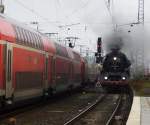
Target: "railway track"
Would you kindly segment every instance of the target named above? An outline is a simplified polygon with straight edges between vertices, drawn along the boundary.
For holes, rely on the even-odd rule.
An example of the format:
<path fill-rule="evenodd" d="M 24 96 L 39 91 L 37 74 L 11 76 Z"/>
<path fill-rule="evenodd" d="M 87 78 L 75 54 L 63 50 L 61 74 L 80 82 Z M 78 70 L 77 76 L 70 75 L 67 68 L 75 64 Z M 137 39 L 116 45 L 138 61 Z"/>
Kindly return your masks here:
<path fill-rule="evenodd" d="M 76 116 L 74 117 L 70 120 L 65 123 L 64 124 L 64 125 L 68 125 L 73 124 L 76 120 L 80 119 L 83 115 L 94 108 L 97 104 L 101 102 L 106 95 L 102 95 L 104 96 L 99 97 L 95 102 L 88 107 L 86 108 L 80 113 Z"/>
<path fill-rule="evenodd" d="M 88 92 L 82 91 L 83 92 L 78 92 L 68 96 L 57 97 L 57 99 L 51 101 L 43 104 L 40 103 L 35 105 L 36 106 L 32 105 L 26 108 L 20 109 L 15 110 L 15 111 L 4 114 L 5 115 L 0 117 L 3 118 L 1 117 L 5 118 L 0 120 L 0 124 L 5 125 L 11 125 L 10 121 L 13 125 L 15 121 L 15 125 L 27 125 L 25 124 L 32 125 L 47 125 L 51 124 L 52 125 L 56 125 L 63 124 L 66 119 L 70 119 L 74 114 L 77 114 L 82 111 L 83 108 L 88 106 L 98 99 L 101 98 L 102 94 L 95 92 L 97 93 L 92 92 Z"/>
<path fill-rule="evenodd" d="M 26 100 L 26 103 L 25 101 L 21 102 L 18 102 L 13 105 L 11 105 L 8 107 L 4 108 L 0 108 L 0 121 L 5 118 L 13 116 L 27 111 L 41 107 L 45 106 L 51 103 L 55 102 L 60 99 L 65 98 L 69 98 L 69 97 L 74 95 L 75 94 L 82 92 L 82 89 L 80 88 L 76 89 L 78 90 L 74 89 L 76 90 L 72 90 L 72 93 L 65 91 L 67 92 L 63 92 L 59 94 L 57 94 L 54 96 L 43 99 L 43 97 L 34 98 Z"/>
<path fill-rule="evenodd" d="M 127 90 L 127 93 L 124 93 L 119 95 L 108 95 L 100 99 L 94 103 L 86 109 L 81 112 L 81 113 L 74 117 L 70 120 L 65 123 L 64 125 L 100 125 L 98 124 L 105 125 L 125 125 L 129 114 L 132 103 L 132 95 L 130 92 L 130 90 Z M 113 98 L 115 98 L 111 101 L 109 100 Z M 107 106 L 104 105 L 108 104 L 107 105 Z M 114 97 L 116 96 L 116 98 Z"/>
<path fill-rule="evenodd" d="M 116 112 L 114 117 L 111 122 L 112 125 L 126 125 L 126 122 L 128 118 L 131 108 L 133 100 L 133 95 L 131 94 L 132 95 L 128 94 L 126 94 L 122 95 L 122 97 L 121 102 L 117 111 Z"/>
<path fill-rule="evenodd" d="M 113 94 L 104 94 L 97 92 L 87 92 L 83 91 L 83 92 L 74 94 L 65 98 L 58 98 L 54 101 L 50 101 L 50 103 L 47 103 L 43 105 L 39 104 L 38 103 L 35 107 L 33 106 L 28 107 L 27 110 L 21 109 L 21 111 L 11 114 L 12 115 L 9 114 L 7 118 L 2 120 L 2 122 L 0 119 L 0 124 L 5 125 L 27 125 L 25 124 L 32 125 L 83 125 L 100 125 L 98 124 L 107 125 L 112 124 L 116 125 L 116 116 L 120 116 L 119 112 L 122 105 L 122 99 L 126 100 L 125 99 L 125 95 Z M 14 123 L 16 124 L 10 124 L 10 122 Z"/>
<path fill-rule="evenodd" d="M 72 120 L 67 121 L 64 125 L 84 125 L 82 124 L 88 125 L 93 124 L 91 125 L 96 125 L 100 124 L 109 125 L 111 122 L 119 106 L 121 101 L 121 97 L 123 96 L 119 95 L 105 95 L 105 96 L 94 103 L 79 114 L 71 119 Z M 109 102 L 111 98 L 115 97 L 113 98 L 116 98 L 113 101 L 113 105 L 111 106 L 112 108 L 108 110 L 112 110 L 111 111 L 104 111 L 102 106 L 106 105 L 107 102 L 108 104 L 108 100 Z M 103 117 L 98 117 L 101 115 Z M 108 107 L 107 105 L 105 108 Z M 99 112 L 98 110 L 99 108 Z M 101 108 L 101 112 L 100 110 Z M 96 118 L 97 116 L 97 120 Z M 113 110 L 114 109 L 114 112 Z M 112 112 L 113 111 L 113 114 Z"/>
<path fill-rule="evenodd" d="M 118 99 L 116 107 L 115 106 L 114 110 L 111 115 L 107 121 L 106 125 L 110 125 L 112 122 L 115 116 L 118 109 L 121 104 L 122 96 L 124 95 L 120 95 Z"/>

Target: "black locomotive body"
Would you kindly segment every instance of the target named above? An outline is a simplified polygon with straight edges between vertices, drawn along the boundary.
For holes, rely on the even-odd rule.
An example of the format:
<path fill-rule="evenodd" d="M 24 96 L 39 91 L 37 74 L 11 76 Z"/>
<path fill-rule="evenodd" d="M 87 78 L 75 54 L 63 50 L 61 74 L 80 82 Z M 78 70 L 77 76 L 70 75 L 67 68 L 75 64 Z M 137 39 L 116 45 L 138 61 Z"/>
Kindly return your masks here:
<path fill-rule="evenodd" d="M 119 49 L 112 49 L 112 51 L 106 55 L 106 56 L 103 62 L 103 68 L 101 72 L 101 83 L 104 85 L 124 85 L 128 84 L 128 82 L 130 75 L 130 67 L 131 63 L 130 62 L 124 53 L 120 52 Z"/>

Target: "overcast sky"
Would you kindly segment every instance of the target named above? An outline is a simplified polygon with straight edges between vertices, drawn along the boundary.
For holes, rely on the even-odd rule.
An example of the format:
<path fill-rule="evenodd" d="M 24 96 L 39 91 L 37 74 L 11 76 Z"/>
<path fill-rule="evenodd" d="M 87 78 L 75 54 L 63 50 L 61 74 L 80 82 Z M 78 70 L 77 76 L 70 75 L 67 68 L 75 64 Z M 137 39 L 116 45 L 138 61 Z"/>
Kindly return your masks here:
<path fill-rule="evenodd" d="M 29 23 L 33 21 L 38 21 L 40 25 L 41 31 L 52 32 L 56 32 L 59 30 L 58 26 L 61 25 L 73 24 L 80 23 L 80 25 L 76 25 L 77 28 L 81 30 L 82 28 L 85 29 L 85 24 L 88 28 L 88 30 L 92 30 L 96 35 L 101 35 L 107 31 L 107 32 L 111 30 L 112 24 L 111 17 L 106 7 L 105 0 L 23 0 L 3 0 L 5 4 L 6 8 L 5 13 L 10 16 L 20 21 L 25 23 Z M 117 23 L 126 23 L 136 21 L 137 17 L 137 1 L 139 0 L 113 0 L 113 7 L 112 7 L 114 18 Z M 70 28 L 72 29 L 75 27 L 73 26 Z"/>
<path fill-rule="evenodd" d="M 107 41 L 108 36 L 113 33 L 112 17 L 109 12 L 106 6 L 105 0 L 3 0 L 5 7 L 5 14 L 15 19 L 27 24 L 31 26 L 30 22 L 35 21 L 39 22 L 39 29 L 43 32 L 58 32 L 61 36 L 65 35 L 76 36 L 80 38 L 80 44 L 84 44 L 94 51 L 96 47 L 96 41 L 98 36 L 102 37 L 104 42 Z M 114 22 L 119 25 L 130 23 L 137 22 L 138 10 L 138 0 L 113 0 L 112 7 L 111 5 L 111 10 L 113 17 Z M 118 27 L 118 31 L 125 33 L 125 36 L 129 37 L 127 40 L 135 39 L 137 32 L 140 34 L 141 30 L 138 30 L 138 26 L 130 27 L 129 25 L 127 26 Z M 145 0 L 145 22 L 146 30 L 150 32 L 150 18 L 149 14 L 150 10 L 149 5 L 150 7 L 150 0 Z M 75 25 L 63 27 L 60 28 L 60 26 L 70 25 L 71 24 L 75 24 Z M 130 34 L 127 32 L 131 30 Z M 70 28 L 70 30 L 67 29 Z"/>

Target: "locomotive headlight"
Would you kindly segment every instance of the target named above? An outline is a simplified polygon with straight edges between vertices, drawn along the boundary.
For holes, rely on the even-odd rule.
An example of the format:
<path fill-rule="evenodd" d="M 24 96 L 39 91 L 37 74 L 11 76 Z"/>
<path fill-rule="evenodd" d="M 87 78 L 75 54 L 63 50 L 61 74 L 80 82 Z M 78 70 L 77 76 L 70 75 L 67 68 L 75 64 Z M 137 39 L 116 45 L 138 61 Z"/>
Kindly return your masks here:
<path fill-rule="evenodd" d="M 125 80 L 127 78 L 123 76 L 122 79 L 123 80 Z"/>
<path fill-rule="evenodd" d="M 116 61 L 117 59 L 117 57 L 114 57 L 113 60 Z"/>
<path fill-rule="evenodd" d="M 109 78 L 106 76 L 103 78 L 106 80 Z"/>

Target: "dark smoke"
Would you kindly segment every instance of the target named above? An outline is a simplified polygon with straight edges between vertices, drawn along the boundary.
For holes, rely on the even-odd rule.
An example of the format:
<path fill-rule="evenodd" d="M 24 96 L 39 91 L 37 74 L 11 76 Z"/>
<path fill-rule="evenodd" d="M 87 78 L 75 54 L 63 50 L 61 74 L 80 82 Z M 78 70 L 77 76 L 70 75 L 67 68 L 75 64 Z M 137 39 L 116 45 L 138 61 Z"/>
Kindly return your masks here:
<path fill-rule="evenodd" d="M 124 45 L 122 37 L 117 34 L 118 33 L 114 33 L 109 36 L 108 37 L 108 38 L 105 43 L 106 52 L 108 52 L 113 48 L 117 48 L 121 50 L 122 49 Z"/>

